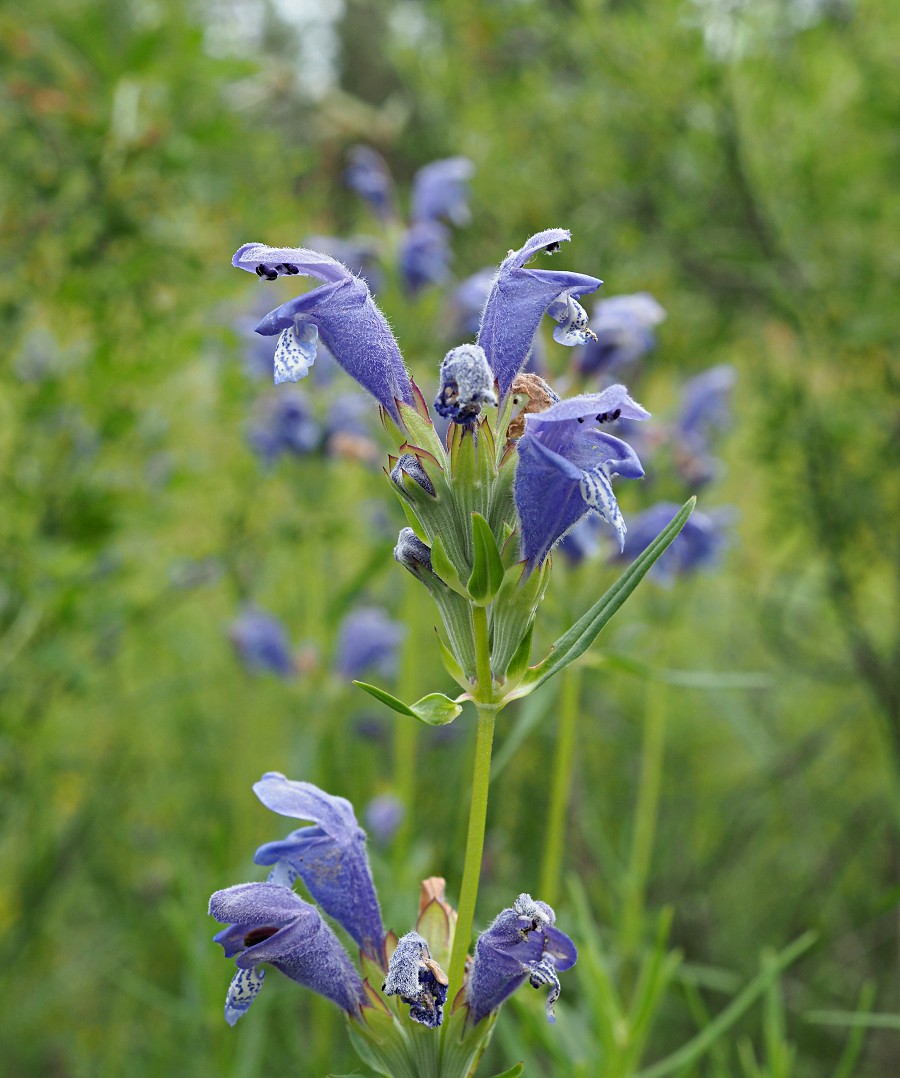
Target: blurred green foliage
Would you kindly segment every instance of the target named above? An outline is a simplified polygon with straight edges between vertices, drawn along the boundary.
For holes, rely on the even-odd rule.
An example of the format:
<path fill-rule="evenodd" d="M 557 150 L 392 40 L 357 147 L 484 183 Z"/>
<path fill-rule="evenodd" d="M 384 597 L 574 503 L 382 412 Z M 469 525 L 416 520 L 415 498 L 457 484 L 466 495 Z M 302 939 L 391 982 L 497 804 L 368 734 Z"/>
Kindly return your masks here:
<path fill-rule="evenodd" d="M 893 63 L 899 11 L 889 0 L 801 5 L 552 0 L 349 2 L 335 9 L 336 81 L 304 79 L 303 30 L 252 4 L 185 7 L 170 0 L 44 0 L 0 15 L 3 254 L 0 317 L 7 352 L 0 392 L 0 943 L 8 990 L 0 1051 L 10 1076 L 320 1074 L 353 1070 L 338 1013 L 275 976 L 250 1017 L 230 1032 L 220 1014 L 230 968 L 210 942 L 204 906 L 211 890 L 253 877 L 252 850 L 282 832 L 249 791 L 262 770 L 278 769 L 364 804 L 393 785 L 393 717 L 329 672 L 337 625 L 351 605 L 374 600 L 411 622 L 399 680 L 408 699 L 447 686 L 429 637 L 425 598 L 389 557 L 402 518 L 377 467 L 317 456 L 261 470 L 243 436 L 262 390 L 243 374 L 237 318 L 256 309 L 262 287 L 229 269 L 230 253 L 246 239 L 293 243 L 312 233 L 348 234 L 373 227 L 340 180 L 347 146 L 368 139 L 403 180 L 431 158 L 463 152 L 474 160 L 473 226 L 454 238 L 459 277 L 496 261 L 536 229 L 562 223 L 575 233 L 565 264 L 604 276 L 609 295 L 647 289 L 670 311 L 639 395 L 652 412 L 671 415 L 684 377 L 721 361 L 739 369 L 735 424 L 721 451 L 728 470 L 709 498 L 739 508 L 737 536 L 721 570 L 660 592 L 647 583 L 613 625 L 581 677 L 578 740 L 558 915 L 585 955 L 564 981 L 558 1026 L 545 1029 L 538 998 L 521 998 L 503 1014 L 489 1061 L 497 1072 L 522 1057 L 528 1074 L 638 1073 L 703 1033 L 761 970 L 760 997 L 684 1075 L 884 1076 L 896 1062 L 900 842 L 900 592 L 896 316 L 900 88 Z M 557 702 L 553 687 L 502 716 L 479 921 L 538 883 Z M 418 733 L 416 795 L 402 849 L 372 850 L 386 922 L 404 932 L 415 916 L 418 878 L 439 872 L 458 888 L 472 732 L 465 714 L 450 730 Z M 280 615 L 306 657 L 303 675 L 290 682 L 246 675 L 231 652 L 226 627 L 248 598 Z M 382 302 L 428 396 L 450 332 L 436 293 L 410 305 L 390 289 Z M 664 686 L 665 752 L 650 864 L 638 906 L 630 874 L 650 706 Z M 545 605 L 543 644 L 615 574 L 597 560 L 569 572 L 559 560 Z M 597 993 L 612 991 L 626 1008 L 649 961 L 659 989 L 637 1039 L 619 1043 Z M 667 671 L 762 674 L 764 688 L 690 680 Z M 247 24 L 245 12 L 260 14 L 260 33 L 229 54 L 209 44 Z M 772 957 L 811 928 L 818 942 L 776 977 Z M 650 474 L 646 491 L 621 489 L 625 517 L 660 491 Z"/>

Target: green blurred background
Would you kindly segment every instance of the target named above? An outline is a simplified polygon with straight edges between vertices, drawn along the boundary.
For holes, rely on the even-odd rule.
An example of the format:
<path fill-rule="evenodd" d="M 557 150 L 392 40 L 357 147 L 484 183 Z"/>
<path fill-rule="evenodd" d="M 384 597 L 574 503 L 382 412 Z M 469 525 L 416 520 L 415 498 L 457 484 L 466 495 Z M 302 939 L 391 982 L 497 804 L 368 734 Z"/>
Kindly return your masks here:
<path fill-rule="evenodd" d="M 287 830 L 255 802 L 249 786 L 266 769 L 313 781 L 362 806 L 395 786 L 394 717 L 331 672 L 339 620 L 359 603 L 378 604 L 410 626 L 397 680 L 407 698 L 450 688 L 428 639 L 433 618 L 424 593 L 390 558 L 402 517 L 377 464 L 313 454 L 261 469 L 245 428 L 272 388 L 247 376 L 239 320 L 259 310 L 261 284 L 230 269 L 230 254 L 245 240 L 295 245 L 311 234 L 371 232 L 372 222 L 342 179 L 348 147 L 363 141 L 384 153 L 402 192 L 417 167 L 459 153 L 473 160 L 472 224 L 453 235 L 457 278 L 494 263 L 539 228 L 569 226 L 574 238 L 558 264 L 603 277 L 608 294 L 650 291 L 669 312 L 637 395 L 654 414 L 673 414 L 684 379 L 720 362 L 736 366 L 735 421 L 719 447 L 725 470 L 700 503 L 736 507 L 733 541 L 720 568 L 660 590 L 648 582 L 612 625 L 579 680 L 582 700 L 558 916 L 580 945 L 591 932 L 604 964 L 627 984 L 632 951 L 653 950 L 657 914 L 673 910 L 670 941 L 685 960 L 660 1000 L 640 1054 L 645 1068 L 708 1026 L 772 952 L 812 928 L 818 941 L 703 1059 L 671 1074 L 882 1077 L 900 1070 L 900 802 L 900 472 L 897 341 L 900 203 L 900 10 L 892 0 L 537 0 L 290 3 L 45 0 L 0 10 L 3 372 L 0 395 L 0 937 L 4 1008 L 0 1053 L 9 1076 L 345 1074 L 355 1068 L 337 1012 L 275 975 L 250 1017 L 230 1031 L 220 1014 L 231 967 L 210 942 L 209 892 L 254 877 L 253 849 Z M 522 890 L 537 893 L 558 699 L 553 686 L 501 716 L 479 926 Z M 473 724 L 465 713 L 450 731 L 418 734 L 416 798 L 399 846 L 371 847 L 386 922 L 402 933 L 413 921 L 421 876 L 445 874 L 451 900 L 459 887 Z M 565 978 L 558 1026 L 547 1028 L 534 993 L 507 1008 L 490 1052 L 495 1071 L 524 1058 L 528 1074 L 606 1074 L 586 961 Z M 665 707 L 666 756 L 645 901 L 624 930 L 645 712 Z M 382 302 L 427 398 L 451 334 L 441 292 L 410 302 L 388 288 Z M 228 640 L 228 627 L 248 600 L 282 618 L 303 660 L 292 680 L 247 674 Z M 540 634 L 543 647 L 616 576 L 604 559 L 554 571 Z M 647 490 L 620 488 L 625 519 L 664 487 Z M 569 361 L 547 338 L 550 372 Z M 857 1027 L 859 1055 L 843 1055 Z"/>

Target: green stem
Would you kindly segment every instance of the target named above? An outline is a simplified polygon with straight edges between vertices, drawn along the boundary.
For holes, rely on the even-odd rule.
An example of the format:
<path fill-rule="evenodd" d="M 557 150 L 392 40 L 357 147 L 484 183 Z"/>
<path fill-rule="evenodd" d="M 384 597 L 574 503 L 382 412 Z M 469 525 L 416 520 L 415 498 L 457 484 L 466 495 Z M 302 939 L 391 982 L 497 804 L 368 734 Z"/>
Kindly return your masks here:
<path fill-rule="evenodd" d="M 491 757 L 495 719 L 498 707 L 493 700 L 493 687 L 490 669 L 490 654 L 486 608 L 475 606 L 473 612 L 477 681 L 473 696 L 477 711 L 477 729 L 468 832 L 456 928 L 449 972 L 451 996 L 462 986 L 466 959 L 472 932 L 482 861 L 490 776 Z"/>
<path fill-rule="evenodd" d="M 419 726 L 417 720 L 404 716 L 396 716 L 393 743 L 393 783 L 395 792 L 404 808 L 404 815 L 394 841 L 393 856 L 395 865 L 402 866 L 406 864 L 411 837 L 416 801 L 416 758 L 419 735 Z M 421 639 L 418 629 L 419 596 L 411 585 L 407 590 L 403 612 L 403 622 L 408 628 L 401 655 L 401 664 L 397 687 L 400 698 L 404 700 L 416 699 L 416 671 L 418 667 L 417 656 L 421 647 Z"/>
<path fill-rule="evenodd" d="M 638 946 L 644 914 L 645 892 L 655 838 L 665 750 L 665 732 L 667 717 L 667 686 L 660 682 L 650 681 L 648 685 L 641 757 L 639 785 L 630 858 L 625 884 L 621 938 L 622 948 L 625 953 L 633 953 Z"/>
<path fill-rule="evenodd" d="M 574 664 L 562 675 L 560 693 L 560 708 L 552 782 L 538 894 L 541 900 L 552 906 L 556 905 L 561 875 L 568 804 L 572 781 L 580 691 L 580 668 Z"/>

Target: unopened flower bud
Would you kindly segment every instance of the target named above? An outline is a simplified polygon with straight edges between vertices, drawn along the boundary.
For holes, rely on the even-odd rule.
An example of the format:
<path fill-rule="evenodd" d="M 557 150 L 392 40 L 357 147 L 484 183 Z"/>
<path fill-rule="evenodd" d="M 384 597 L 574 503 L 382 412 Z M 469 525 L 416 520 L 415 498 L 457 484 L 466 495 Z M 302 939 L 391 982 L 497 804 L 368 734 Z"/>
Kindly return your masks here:
<path fill-rule="evenodd" d="M 470 425 L 477 421 L 484 405 L 496 406 L 497 398 L 494 392 L 494 375 L 488 363 L 484 350 L 476 344 L 466 344 L 453 349 L 445 356 L 440 370 L 441 388 L 435 400 L 435 408 L 440 415 L 460 424 Z"/>

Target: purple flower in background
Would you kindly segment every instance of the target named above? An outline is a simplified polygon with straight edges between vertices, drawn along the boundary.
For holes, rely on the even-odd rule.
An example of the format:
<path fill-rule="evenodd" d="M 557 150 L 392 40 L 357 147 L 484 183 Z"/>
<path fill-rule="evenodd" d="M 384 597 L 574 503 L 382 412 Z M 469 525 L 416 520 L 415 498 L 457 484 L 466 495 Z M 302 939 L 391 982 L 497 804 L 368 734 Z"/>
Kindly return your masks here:
<path fill-rule="evenodd" d="M 527 978 L 534 989 L 545 983 L 551 986 L 546 1005 L 548 1021 L 554 1022 L 553 1006 L 560 994 L 558 973 L 570 969 L 575 963 L 578 954 L 571 939 L 554 927 L 555 913 L 547 904 L 533 900 L 529 894 L 520 894 L 511 908 L 504 909 L 478 939 L 466 991 L 471 1016 L 476 1024 L 497 1009 Z"/>
<path fill-rule="evenodd" d="M 468 184 L 475 171 L 474 164 L 466 157 L 457 156 L 434 161 L 420 168 L 413 178 L 411 208 L 411 218 L 413 222 L 447 220 L 458 227 L 469 223 L 471 216 L 468 205 Z"/>
<path fill-rule="evenodd" d="M 648 292 L 600 299 L 595 305 L 591 317 L 591 327 L 596 335 L 596 340 L 587 342 L 575 355 L 575 364 L 584 375 L 610 372 L 621 366 L 636 361 L 656 346 L 655 326 L 665 320 L 666 312 Z"/>
<path fill-rule="evenodd" d="M 255 330 L 265 336 L 279 335 L 274 360 L 275 382 L 296 381 L 305 376 L 315 360 L 317 341 L 320 337 L 339 365 L 375 397 L 393 419 L 400 422 L 397 400 L 412 404 L 412 386 L 397 344 L 383 315 L 374 302 L 366 284 L 335 259 L 304 248 L 275 248 L 256 243 L 242 245 L 232 259 L 233 265 L 269 280 L 282 276 L 307 275 L 323 281 L 322 285 L 283 304 L 268 313 Z"/>
<path fill-rule="evenodd" d="M 235 957 L 238 970 L 229 987 L 225 1008 L 225 1018 L 231 1026 L 246 1012 L 262 986 L 265 971 L 257 967 L 265 963 L 273 966 L 295 981 L 316 991 L 356 1018 L 367 1001 L 362 982 L 335 934 L 325 923 L 316 909 L 301 899 L 288 887 L 273 883 L 246 883 L 215 892 L 210 899 L 209 914 L 227 926 L 213 938 L 222 946 L 226 957 Z"/>
<path fill-rule="evenodd" d="M 397 659 L 397 650 L 405 635 L 405 626 L 391 619 L 383 609 L 375 607 L 355 609 L 344 618 L 339 629 L 336 649 L 335 668 L 338 673 L 352 680 L 359 677 L 368 670 L 375 670 L 385 677 L 391 677 L 395 671 Z"/>
<path fill-rule="evenodd" d="M 517 251 L 511 252 L 503 262 L 494 278 L 483 314 L 477 342 L 484 350 L 499 385 L 501 399 L 505 397 L 517 375 L 526 364 L 541 318 L 548 312 L 561 323 L 554 329 L 554 339 L 568 345 L 583 343 L 592 336 L 586 329 L 587 317 L 577 303 L 578 297 L 596 290 L 602 283 L 599 279 L 578 273 L 527 268 L 526 263 L 540 252 L 554 253 L 561 243 L 570 239 L 570 233 L 563 229 L 549 229 L 534 235 Z"/>
<path fill-rule="evenodd" d="M 557 549 L 564 554 L 569 564 L 576 566 L 585 560 L 596 556 L 599 550 L 601 525 L 599 516 L 595 514 L 589 514 L 581 519 L 558 543 Z"/>
<path fill-rule="evenodd" d="M 410 295 L 415 295 L 428 285 L 445 283 L 449 278 L 449 265 L 452 255 L 449 243 L 449 231 L 437 221 L 427 220 L 413 223 L 402 238 L 399 252 L 401 272 L 405 286 Z"/>
<path fill-rule="evenodd" d="M 267 843 L 256 850 L 256 864 L 276 866 L 272 878 L 285 882 L 299 875 L 311 895 L 322 909 L 339 923 L 368 955 L 379 962 L 383 959 L 384 930 L 366 853 L 366 835 L 357 822 L 351 803 L 343 798 L 328 794 L 310 783 L 291 781 L 278 772 L 270 772 L 254 785 L 254 791 L 266 807 L 282 816 L 311 821 L 313 825 L 298 829 L 281 841 Z"/>
<path fill-rule="evenodd" d="M 431 956 L 427 941 L 416 932 L 410 932 L 400 939 L 390 960 L 388 974 L 382 989 L 386 995 L 399 995 L 402 1001 L 410 1007 L 409 1015 L 412 1020 L 429 1028 L 436 1028 L 441 1025 L 448 988 L 447 977 Z"/>
<path fill-rule="evenodd" d="M 230 626 L 229 636 L 245 667 L 252 673 L 272 672 L 284 678 L 292 676 L 295 672 L 294 658 L 286 628 L 277 618 L 255 607 L 247 606 Z"/>
<path fill-rule="evenodd" d="M 674 448 L 677 467 L 685 480 L 695 486 L 702 485 L 714 478 L 719 466 L 711 454 L 711 443 L 715 435 L 728 427 L 731 421 L 731 401 L 736 375 L 733 367 L 724 364 L 712 367 L 689 380 L 683 385 L 681 409 L 674 431 Z"/>
<path fill-rule="evenodd" d="M 650 574 L 661 584 L 670 585 L 676 576 L 688 574 L 715 565 L 726 542 L 725 528 L 731 515 L 727 510 L 708 514 L 695 510 L 671 544 L 650 569 Z M 674 517 L 680 508 L 676 503 L 662 502 L 637 515 L 632 521 L 620 559 L 631 562 L 643 552 Z"/>
<path fill-rule="evenodd" d="M 542 562 L 556 542 L 589 512 L 594 512 L 614 527 L 621 547 L 624 543 L 626 529 L 610 481 L 611 477 L 640 478 L 644 473 L 639 459 L 627 443 L 597 428 L 598 424 L 612 422 L 622 417 L 634 420 L 646 419 L 649 413 L 632 400 L 623 386 L 615 385 L 598 394 L 584 395 L 559 402 L 544 411 L 525 416 L 525 431 L 519 440 L 514 494 L 521 527 L 521 551 L 531 570 Z"/>
<path fill-rule="evenodd" d="M 405 807 L 398 797 L 392 794 L 383 794 L 377 796 L 370 801 L 364 811 L 366 825 L 369 832 L 376 843 L 381 846 L 386 846 L 392 841 L 405 816 Z"/>
<path fill-rule="evenodd" d="M 262 403 L 260 416 L 249 430 L 248 437 L 251 445 L 267 464 L 272 464 L 283 452 L 301 456 L 313 452 L 319 445 L 321 430 L 312 413 L 306 397 L 298 391 L 289 389 L 269 398 Z"/>
<path fill-rule="evenodd" d="M 344 173 L 344 178 L 347 185 L 364 199 L 380 220 L 387 221 L 395 216 L 393 182 L 388 167 L 382 156 L 368 146 L 358 145 L 351 148 L 348 154 L 350 162 Z"/>

